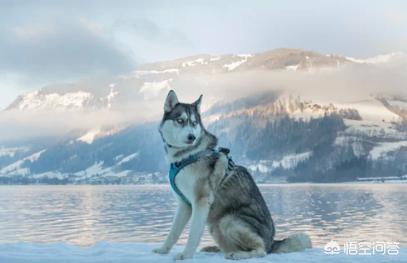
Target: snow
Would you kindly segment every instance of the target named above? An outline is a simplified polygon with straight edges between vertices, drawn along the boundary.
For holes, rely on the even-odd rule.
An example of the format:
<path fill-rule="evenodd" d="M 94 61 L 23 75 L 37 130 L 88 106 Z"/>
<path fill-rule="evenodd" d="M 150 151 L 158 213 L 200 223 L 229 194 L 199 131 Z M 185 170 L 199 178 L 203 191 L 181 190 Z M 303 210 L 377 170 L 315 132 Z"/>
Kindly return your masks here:
<path fill-rule="evenodd" d="M 126 163 L 138 157 L 139 156 L 139 152 L 136 152 L 123 158 L 116 164 L 120 165 Z"/>
<path fill-rule="evenodd" d="M 308 101 L 303 100 L 300 96 L 293 94 L 283 94 L 276 101 L 269 105 L 265 105 L 264 113 L 267 115 L 269 114 L 274 115 L 278 115 L 282 113 L 287 113 L 292 118 L 297 120 L 308 121 L 314 118 L 322 118 L 325 114 L 334 113 L 337 109 L 331 104 L 319 104 Z"/>
<path fill-rule="evenodd" d="M 360 116 L 362 120 L 344 119 L 344 122 L 347 127 L 346 131 L 351 134 L 362 133 L 371 136 L 378 136 L 388 138 L 401 138 L 405 136 L 396 129 L 394 124 L 402 121 L 401 117 L 384 106 L 382 102 L 374 98 L 370 98 L 363 100 L 348 102 L 335 103 L 336 110 L 345 110 L 349 109 L 356 110 Z"/>
<path fill-rule="evenodd" d="M 339 108 L 346 109 L 356 109 L 359 113 L 363 120 L 368 121 L 379 123 L 383 122 L 397 122 L 401 121 L 401 117 L 387 109 L 381 102 L 375 99 L 367 99 L 367 100 L 351 102 L 347 103 L 338 103 L 334 104 Z"/>
<path fill-rule="evenodd" d="M 351 146 L 352 148 L 352 150 L 356 157 L 360 157 L 365 156 L 367 151 L 364 147 L 362 143 L 362 140 L 356 136 L 348 135 L 340 135 L 336 137 L 334 144 L 340 146 L 344 147 L 345 146 Z"/>
<path fill-rule="evenodd" d="M 112 173 L 111 168 L 103 168 L 103 166 L 104 162 L 102 160 L 101 162 L 97 162 L 92 165 L 86 169 L 79 172 L 75 173 L 75 175 L 84 178 L 89 178 L 96 175 L 102 176 L 103 175 L 114 175 L 114 173 Z"/>
<path fill-rule="evenodd" d="M 30 173 L 30 169 L 26 168 L 23 168 L 22 166 L 24 162 L 25 161 L 20 160 L 7 166 L 1 169 L 0 172 L 1 175 L 7 174 L 16 175 L 27 175 Z"/>
<path fill-rule="evenodd" d="M 216 121 L 222 118 L 227 118 L 242 115 L 257 118 L 258 117 L 266 122 L 271 118 L 287 114 L 292 118 L 296 120 L 308 121 L 314 118 L 320 118 L 327 114 L 336 113 L 338 109 L 332 104 L 317 104 L 310 101 L 306 101 L 294 94 L 283 94 L 275 101 L 265 104 L 257 105 L 253 107 L 240 109 L 226 113 L 214 114 L 205 117 L 205 122 L 208 123 Z"/>
<path fill-rule="evenodd" d="M 30 173 L 30 169 L 21 167 L 23 166 L 23 165 L 26 161 L 33 162 L 34 162 L 39 159 L 42 153 L 46 151 L 47 150 L 42 150 L 40 151 L 35 153 L 29 156 L 15 162 L 1 169 L 0 170 L 0 174 L 22 175 L 26 175 Z"/>
<path fill-rule="evenodd" d="M 142 263 L 169 262 L 174 262 L 174 258 L 176 254 L 182 251 L 183 246 L 177 246 L 167 255 L 158 255 L 151 252 L 152 249 L 158 247 L 160 244 L 142 243 L 117 243 L 99 242 L 92 246 L 86 247 L 81 247 L 63 243 L 41 244 L 24 243 L 6 244 L 0 244 L 0 262 L 9 263 L 24 263 L 28 262 L 33 263 L 74 263 L 100 263 L 110 262 L 125 263 L 138 262 Z M 314 248 L 305 251 L 285 254 L 270 254 L 265 257 L 238 261 L 241 262 L 266 263 L 271 262 L 277 263 L 296 262 L 312 263 L 317 262 L 347 262 L 351 263 L 356 262 L 371 262 L 386 263 L 407 262 L 407 249 L 402 248 L 398 255 L 358 255 L 352 256 L 342 253 L 338 255 L 330 255 L 324 254 L 323 250 L 318 248 Z M 186 260 L 183 262 L 205 263 L 209 262 L 214 263 L 222 263 L 233 262 L 230 260 L 226 260 L 221 253 L 211 253 L 197 252 L 193 259 Z"/>
<path fill-rule="evenodd" d="M 79 141 L 80 141 L 84 142 L 88 144 L 92 144 L 96 137 L 100 134 L 101 130 L 99 129 L 92 129 L 82 136 L 77 139 Z"/>
<path fill-rule="evenodd" d="M 248 59 L 247 58 L 253 57 L 253 55 L 251 54 L 237 54 L 238 57 L 244 58 Z"/>
<path fill-rule="evenodd" d="M 42 153 L 46 151 L 47 150 L 42 150 L 29 156 L 25 158 L 23 159 L 25 160 L 29 160 L 27 161 L 33 162 L 37 160 L 38 160 Z"/>
<path fill-rule="evenodd" d="M 179 74 L 179 69 L 173 68 L 169 69 L 161 70 L 137 70 L 132 73 L 136 74 L 138 76 L 150 75 L 161 74 Z"/>
<path fill-rule="evenodd" d="M 0 147 L 0 157 L 8 156 L 9 157 L 14 157 L 17 153 L 22 152 L 26 152 L 30 149 L 26 147 Z"/>
<path fill-rule="evenodd" d="M 96 162 L 92 165 L 86 169 L 78 172 L 73 175 L 77 176 L 79 179 L 83 179 L 95 177 L 106 177 L 110 176 L 115 177 L 124 177 L 128 175 L 131 171 L 130 170 L 116 171 L 115 172 L 115 167 L 103 167 L 104 163 L 103 161 L 99 161 L 101 162 Z M 68 174 L 65 175 L 68 176 Z"/>
<path fill-rule="evenodd" d="M 248 54 L 239 54 L 241 55 L 237 55 L 237 57 L 242 58 L 244 59 L 237 61 L 236 61 L 229 64 L 225 64 L 223 67 L 228 69 L 228 71 L 231 71 L 235 69 L 244 63 L 247 62 L 248 58 L 252 57 L 252 55 Z"/>
<path fill-rule="evenodd" d="M 80 109 L 84 107 L 86 103 L 93 99 L 94 97 L 91 93 L 82 91 L 73 92 L 69 92 L 64 94 L 53 93 L 43 94 L 39 91 L 35 91 L 27 94 L 23 96 L 21 101 L 18 105 L 18 110 L 34 110 L 53 109 L 57 110 L 64 109 Z"/>
<path fill-rule="evenodd" d="M 247 61 L 245 60 L 241 60 L 239 61 L 233 62 L 229 64 L 225 64 L 223 67 L 228 69 L 228 71 L 231 71 L 235 69 L 239 66 L 245 62 Z"/>
<path fill-rule="evenodd" d="M 399 141 L 397 142 L 388 142 L 377 144 L 379 145 L 375 147 L 370 151 L 369 156 L 372 160 L 376 160 L 386 155 L 386 153 L 387 153 L 398 150 L 399 149 L 402 147 L 407 147 L 407 141 Z"/>
<path fill-rule="evenodd" d="M 125 156 L 122 154 L 119 155 L 114 158 L 116 161 L 117 161 L 123 158 Z"/>
<path fill-rule="evenodd" d="M 258 171 L 262 173 L 267 173 L 272 171 L 273 170 L 271 166 L 270 168 L 270 165 L 268 165 L 269 162 L 265 160 L 261 160 L 261 161 L 255 164 L 252 164 L 248 166 L 249 169 L 253 171 Z"/>
<path fill-rule="evenodd" d="M 284 157 L 279 160 L 275 161 L 266 160 L 262 160 L 255 164 L 252 164 L 248 166 L 250 170 L 254 171 L 258 171 L 262 173 L 266 173 L 271 172 L 277 168 L 290 169 L 294 169 L 300 163 L 305 161 L 311 157 L 312 155 L 312 151 L 307 152 L 292 154 L 285 155 Z"/>
<path fill-rule="evenodd" d="M 107 100 L 107 107 L 110 109 L 112 106 L 113 99 L 120 93 L 116 90 L 115 91 L 115 86 L 111 86 L 110 84 L 110 88 L 111 88 L 109 93 L 106 98 Z"/>
<path fill-rule="evenodd" d="M 297 68 L 301 65 L 300 64 L 296 64 L 294 65 L 290 65 L 285 67 L 285 69 L 291 71 L 295 71 L 299 69 Z"/>
<path fill-rule="evenodd" d="M 377 64 L 384 63 L 388 62 L 395 57 L 402 55 L 404 54 L 401 52 L 392 52 L 392 53 L 380 55 L 373 57 L 365 59 L 358 59 L 351 57 L 346 57 L 346 59 L 355 63 L 364 64 Z"/>
<path fill-rule="evenodd" d="M 397 100 L 387 100 L 387 101 L 391 106 L 396 107 L 400 109 L 404 109 L 407 110 L 407 101 Z"/>
<path fill-rule="evenodd" d="M 342 110 L 346 111 L 350 110 L 358 112 L 362 120 L 358 120 L 344 119 L 345 123 L 350 127 L 356 131 L 360 131 L 364 132 L 367 128 L 378 131 L 382 129 L 387 132 L 391 133 L 395 133 L 394 124 L 402 121 L 401 117 L 384 106 L 382 102 L 374 98 L 370 98 L 365 100 L 345 102 L 332 102 L 305 99 L 294 93 L 283 94 L 275 101 L 269 104 L 254 107 L 257 112 L 261 112 L 264 116 L 271 115 L 277 115 L 283 113 L 287 113 L 292 118 L 306 121 L 312 118 L 320 118 L 327 114 L 338 113 Z M 246 112 L 254 111 L 254 108 L 250 109 L 245 109 Z M 244 113 L 243 111 L 239 113 Z"/>
<path fill-rule="evenodd" d="M 205 64 L 209 64 L 208 63 L 204 58 L 197 58 L 197 59 L 189 61 L 184 62 L 180 65 L 183 67 L 189 67 L 201 64 L 201 65 Z"/>
<path fill-rule="evenodd" d="M 156 97 L 163 91 L 167 92 L 168 91 L 171 89 L 170 84 L 170 83 L 172 80 L 173 79 L 168 79 L 166 80 L 154 82 L 144 82 L 143 86 L 141 87 L 140 92 L 141 93 L 143 94 L 145 100 L 151 99 Z"/>
<path fill-rule="evenodd" d="M 274 166 L 280 166 L 285 169 L 291 169 L 296 167 L 299 163 L 304 161 L 310 158 L 312 154 L 312 150 L 308 152 L 300 153 L 296 154 L 292 154 L 284 156 L 280 161 L 273 163 Z"/>
<path fill-rule="evenodd" d="M 50 172 L 46 172 L 37 174 L 33 174 L 32 177 L 32 178 L 36 179 L 49 178 L 53 178 L 60 179 L 60 180 L 65 178 L 69 175 L 61 173 L 57 171 L 48 171 Z"/>
<path fill-rule="evenodd" d="M 105 136 L 109 136 L 114 134 L 122 130 L 122 127 L 118 126 L 117 127 L 109 128 L 103 128 L 105 129 L 99 128 L 94 128 L 88 131 L 80 137 L 75 140 L 84 142 L 88 144 L 92 144 L 95 140 Z M 70 144 L 74 143 L 71 140 Z"/>

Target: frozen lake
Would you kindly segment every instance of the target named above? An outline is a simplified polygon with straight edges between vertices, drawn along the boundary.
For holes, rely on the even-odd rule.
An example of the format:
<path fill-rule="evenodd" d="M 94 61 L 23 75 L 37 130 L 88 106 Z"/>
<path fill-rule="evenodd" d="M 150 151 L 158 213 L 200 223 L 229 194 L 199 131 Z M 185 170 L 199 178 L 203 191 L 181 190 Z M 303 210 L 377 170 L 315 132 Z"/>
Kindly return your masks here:
<path fill-rule="evenodd" d="M 14 243 L 19 242 L 42 243 L 64 242 L 77 245 L 92 245 L 100 241 L 119 243 L 154 243 L 162 241 L 169 229 L 175 208 L 175 200 L 170 191 L 168 185 L 150 185 L 138 186 L 134 185 L 88 186 L 71 185 L 67 186 L 0 186 L 0 243 Z M 260 188 L 271 211 L 279 237 L 298 232 L 306 232 L 311 236 L 314 246 L 322 247 L 332 239 L 340 243 L 352 241 L 387 242 L 400 242 L 400 247 L 407 247 L 407 184 L 287 184 L 285 185 L 262 185 Z M 211 239 L 206 232 L 203 243 L 210 244 Z M 185 244 L 186 237 L 185 232 L 178 244 Z"/>

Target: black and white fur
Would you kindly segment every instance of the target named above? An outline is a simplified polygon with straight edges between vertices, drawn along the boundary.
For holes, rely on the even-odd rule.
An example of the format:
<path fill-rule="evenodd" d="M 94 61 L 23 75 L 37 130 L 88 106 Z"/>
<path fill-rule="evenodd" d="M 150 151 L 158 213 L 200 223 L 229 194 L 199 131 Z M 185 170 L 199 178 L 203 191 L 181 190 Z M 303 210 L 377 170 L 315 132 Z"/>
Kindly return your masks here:
<path fill-rule="evenodd" d="M 255 257 L 262 257 L 271 252 L 285 252 L 298 251 L 311 247 L 311 242 L 308 236 L 304 234 L 295 235 L 281 241 L 274 240 L 275 230 L 273 221 L 265 202 L 257 186 L 248 171 L 243 166 L 236 166 L 228 170 L 228 160 L 226 154 L 220 153 L 216 155 L 209 155 L 201 157 L 198 161 L 187 166 L 180 171 L 176 178 L 176 185 L 191 203 L 191 207 L 176 195 L 178 200 L 178 206 L 171 230 L 162 246 L 154 250 L 155 253 L 164 254 L 169 252 L 178 239 L 188 221 L 191 220 L 191 228 L 186 246 L 183 252 L 175 256 L 177 260 L 192 258 L 199 244 L 205 225 L 208 225 L 210 233 L 218 246 L 204 248 L 203 251 L 222 251 L 227 259 L 243 259 Z M 202 151 L 215 148 L 217 144 L 217 138 L 206 130 L 202 124 L 200 113 L 200 107 L 202 96 L 192 104 L 180 103 L 174 91 L 170 91 L 164 104 L 164 115 L 159 129 L 165 146 L 166 155 L 169 162 L 177 162 L 187 158 L 191 155 Z"/>

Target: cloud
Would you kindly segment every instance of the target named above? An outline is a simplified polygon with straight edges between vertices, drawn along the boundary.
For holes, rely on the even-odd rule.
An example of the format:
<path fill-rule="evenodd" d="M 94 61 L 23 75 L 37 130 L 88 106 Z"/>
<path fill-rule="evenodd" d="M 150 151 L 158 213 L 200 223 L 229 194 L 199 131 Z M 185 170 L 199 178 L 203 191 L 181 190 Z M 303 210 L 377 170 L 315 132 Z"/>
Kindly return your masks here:
<path fill-rule="evenodd" d="M 41 138 L 73 134 L 85 130 L 89 130 L 97 128 L 119 128 L 128 121 L 124 117 L 122 113 L 113 111 L 101 110 L 102 111 L 76 113 L 64 112 L 57 113 L 49 112 L 0 112 L 0 143 L 18 141 L 36 138 Z"/>
<path fill-rule="evenodd" d="M 23 91 L 41 87 L 47 84 L 73 82 L 82 77 L 88 78 L 119 74 L 133 69 L 137 63 L 163 60 L 201 53 L 217 53 L 221 54 L 247 52 L 257 52 L 278 47 L 295 47 L 328 53 L 332 52 L 345 55 L 364 56 L 406 49 L 407 44 L 405 11 L 407 6 L 401 1 L 374 2 L 367 0 L 357 2 L 353 1 L 338 1 L 334 2 L 316 1 L 312 3 L 295 1 L 261 1 L 255 5 L 247 1 L 233 1 L 233 4 L 221 1 L 179 1 L 175 3 L 168 1 L 111 1 L 107 0 L 93 1 L 59 1 L 46 0 L 38 1 L 1 1 L 0 9 L 0 109 L 7 107 L 14 97 Z M 273 86 L 287 86 L 291 79 L 271 74 L 265 81 L 274 76 Z M 211 81 L 197 79 L 192 93 L 199 93 L 201 83 Z M 223 80 L 208 83 L 215 87 L 218 82 L 228 82 L 229 86 L 241 84 Z M 245 95 L 246 89 L 242 88 L 237 94 Z M 221 89 L 230 92 L 223 84 L 219 83 Z M 243 83 L 250 85 L 249 81 L 242 79 Z M 395 80 L 386 78 L 390 83 Z"/>
<path fill-rule="evenodd" d="M 228 103 L 243 98 L 262 95 L 268 92 L 286 92 L 300 97 L 305 100 L 317 103 L 342 103 L 369 100 L 380 94 L 407 96 L 405 85 L 407 77 L 404 73 L 407 69 L 407 55 L 401 54 L 387 62 L 374 64 L 353 64 L 331 69 L 316 69 L 310 72 L 281 70 L 269 71 L 261 71 L 231 72 L 224 74 L 185 73 L 169 82 L 155 80 L 155 84 L 160 86 L 159 93 L 155 91 L 152 85 L 145 86 L 136 78 L 117 78 L 110 81 L 117 83 L 118 94 L 114 103 L 115 107 L 110 110 L 70 112 L 45 111 L 33 112 L 10 111 L 0 112 L 0 141 L 20 140 L 32 137 L 64 135 L 68 132 L 76 130 L 88 130 L 103 127 L 122 126 L 154 121 L 158 124 L 163 112 L 163 104 L 169 88 L 175 89 L 181 102 L 194 102 L 203 93 L 203 111 L 208 110 L 212 105 Z M 89 81 L 74 84 L 74 90 L 82 90 L 87 87 L 108 87 L 108 82 Z M 144 97 L 142 91 L 151 88 L 154 92 Z"/>
<path fill-rule="evenodd" d="M 128 19 L 119 19 L 114 21 L 110 30 L 115 37 L 125 43 L 140 56 L 140 59 L 147 62 L 164 60 L 168 59 L 172 59 L 190 54 L 192 49 L 194 49 L 194 44 L 182 30 L 157 22 L 145 17 L 135 17 Z"/>
<path fill-rule="evenodd" d="M 60 20 L 56 21 L 50 21 L 34 24 L 28 24 L 0 29 L 0 70 L 0 74 L 18 74 L 35 81 L 42 80 L 55 80 L 73 79 L 85 76 L 101 76 L 106 73 L 110 75 L 127 71 L 134 68 L 134 63 L 131 53 L 119 47 L 113 38 L 106 37 L 98 27 L 86 21 L 73 21 Z"/>

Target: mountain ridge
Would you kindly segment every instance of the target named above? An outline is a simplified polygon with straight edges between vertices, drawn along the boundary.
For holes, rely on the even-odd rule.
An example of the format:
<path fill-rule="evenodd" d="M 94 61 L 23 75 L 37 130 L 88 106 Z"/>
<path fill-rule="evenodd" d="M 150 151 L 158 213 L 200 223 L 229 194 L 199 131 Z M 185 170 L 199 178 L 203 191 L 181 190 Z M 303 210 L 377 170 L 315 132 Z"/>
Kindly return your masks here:
<path fill-rule="evenodd" d="M 235 160 L 249 168 L 258 182 L 273 182 L 276 177 L 283 176 L 288 181 L 305 181 L 330 182 L 356 180 L 360 177 L 367 177 L 388 175 L 399 176 L 407 173 L 407 127 L 406 123 L 407 101 L 405 93 L 381 91 L 356 93 L 358 87 L 363 91 L 362 73 L 367 76 L 384 74 L 390 70 L 400 70 L 399 63 L 393 66 L 392 61 L 404 59 L 404 54 L 396 53 L 374 59 L 363 60 L 294 49 L 278 49 L 256 54 L 224 55 L 200 55 L 169 61 L 145 64 L 133 71 L 111 79 L 92 81 L 86 80 L 59 88 L 52 86 L 19 97 L 5 110 L 0 113 L 4 116 L 27 116 L 41 118 L 43 112 L 56 115 L 55 120 L 67 118 L 66 132 L 38 141 L 34 138 L 19 142 L 0 144 L 0 183 L 155 183 L 165 182 L 166 163 L 157 129 L 163 98 L 170 89 L 178 89 L 182 97 L 193 98 L 197 91 L 205 93 L 203 119 L 209 130 L 219 137 L 221 145 L 231 148 Z M 79 120 L 89 114 L 84 127 L 71 127 L 77 122 L 68 114 L 74 114 Z M 347 99 L 329 93 L 343 89 Z M 93 124 L 92 119 L 102 120 Z M 133 117 L 141 117 L 137 122 Z M 113 116 L 120 115 L 117 121 Z"/>

